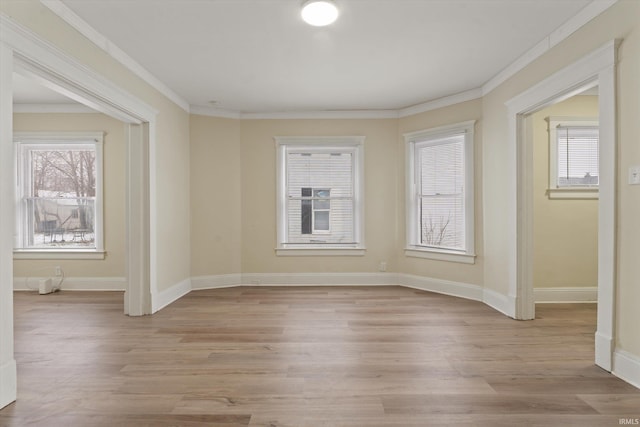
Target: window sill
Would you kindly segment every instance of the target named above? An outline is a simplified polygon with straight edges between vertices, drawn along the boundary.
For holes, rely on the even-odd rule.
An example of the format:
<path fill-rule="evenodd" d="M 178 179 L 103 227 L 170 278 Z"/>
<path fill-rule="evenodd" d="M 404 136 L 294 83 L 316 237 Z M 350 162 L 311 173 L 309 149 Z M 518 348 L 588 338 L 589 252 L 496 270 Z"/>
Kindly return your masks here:
<path fill-rule="evenodd" d="M 471 264 L 475 264 L 476 254 L 467 254 L 453 251 L 441 250 L 437 250 L 418 248 L 413 248 L 405 248 L 405 256 L 419 258 L 460 263 Z"/>
<path fill-rule="evenodd" d="M 547 195 L 549 199 L 599 199 L 599 190 L 596 188 L 563 188 L 561 189 L 547 189 Z"/>
<path fill-rule="evenodd" d="M 106 253 L 104 250 L 73 250 L 69 249 L 65 250 L 49 250 L 45 249 L 41 250 L 33 249 L 15 249 L 13 252 L 13 260 L 24 259 L 36 260 L 51 259 L 69 259 L 78 260 L 82 259 L 97 260 L 101 260 L 105 259 Z"/>
<path fill-rule="evenodd" d="M 293 248 L 281 247 L 275 249 L 277 256 L 365 256 L 366 249 L 362 247 L 353 247 L 349 248 L 343 247 L 297 247 Z"/>

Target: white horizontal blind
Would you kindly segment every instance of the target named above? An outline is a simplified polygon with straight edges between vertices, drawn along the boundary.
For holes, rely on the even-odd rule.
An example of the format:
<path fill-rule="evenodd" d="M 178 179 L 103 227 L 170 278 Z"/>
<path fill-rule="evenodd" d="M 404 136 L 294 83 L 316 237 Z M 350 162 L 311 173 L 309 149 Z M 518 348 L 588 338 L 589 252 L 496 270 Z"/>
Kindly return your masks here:
<path fill-rule="evenodd" d="M 598 168 L 599 160 L 598 150 L 599 138 L 599 134 L 598 127 L 588 126 L 560 126 L 556 129 L 557 141 L 558 175 L 556 184 L 558 188 L 567 187 L 597 187 L 599 183 L 599 172 Z"/>
<path fill-rule="evenodd" d="M 286 159 L 287 204 L 286 208 L 287 222 L 287 244 L 354 244 L 354 156 L 352 152 L 316 150 L 287 152 Z"/>
<path fill-rule="evenodd" d="M 420 223 L 419 245 L 446 249 L 465 250 L 465 177 L 464 148 L 465 138 L 464 134 L 457 134 L 435 139 L 423 144 L 417 144 L 416 169 L 418 173 L 418 216 Z"/>

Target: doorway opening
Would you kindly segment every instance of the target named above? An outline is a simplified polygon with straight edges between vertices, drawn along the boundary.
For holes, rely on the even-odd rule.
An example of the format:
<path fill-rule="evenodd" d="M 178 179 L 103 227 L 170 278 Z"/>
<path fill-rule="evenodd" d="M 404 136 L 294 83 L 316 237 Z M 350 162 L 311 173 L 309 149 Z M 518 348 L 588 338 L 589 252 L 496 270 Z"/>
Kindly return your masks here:
<path fill-rule="evenodd" d="M 598 151 L 599 162 L 598 202 L 597 329 L 595 336 L 595 364 L 611 372 L 614 347 L 616 260 L 616 150 L 615 81 L 617 41 L 613 40 L 580 60 L 564 68 L 507 102 L 509 129 L 514 167 L 510 177 L 516 183 L 510 196 L 512 204 L 511 217 L 514 228 L 510 230 L 510 240 L 515 256 L 509 261 L 511 274 L 509 283 L 510 309 L 514 318 L 525 320 L 535 318 L 535 301 L 533 275 L 534 266 L 533 259 L 533 191 L 532 144 L 527 144 L 527 117 L 533 113 L 568 99 L 593 87 L 598 87 L 599 146 Z"/>

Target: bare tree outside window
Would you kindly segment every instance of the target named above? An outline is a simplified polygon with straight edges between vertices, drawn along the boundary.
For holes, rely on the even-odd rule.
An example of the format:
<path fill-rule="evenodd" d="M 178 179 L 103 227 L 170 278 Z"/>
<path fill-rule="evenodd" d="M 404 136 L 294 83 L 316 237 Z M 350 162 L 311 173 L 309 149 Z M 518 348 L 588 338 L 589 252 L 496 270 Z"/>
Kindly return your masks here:
<path fill-rule="evenodd" d="M 48 150 L 34 149 L 31 153 L 31 210 L 33 217 L 35 233 L 41 233 L 43 236 L 32 236 L 33 244 L 37 246 L 39 241 L 47 246 L 54 244 L 78 245 L 82 246 L 93 241 L 95 210 L 96 182 L 96 155 L 93 149 Z"/>

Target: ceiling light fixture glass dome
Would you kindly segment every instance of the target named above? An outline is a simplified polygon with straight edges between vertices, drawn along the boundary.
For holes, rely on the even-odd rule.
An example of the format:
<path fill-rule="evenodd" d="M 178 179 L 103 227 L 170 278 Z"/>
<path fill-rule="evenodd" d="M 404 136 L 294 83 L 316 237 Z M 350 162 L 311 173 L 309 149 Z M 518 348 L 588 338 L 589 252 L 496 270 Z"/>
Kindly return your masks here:
<path fill-rule="evenodd" d="M 332 0 L 308 0 L 303 3 L 301 15 L 304 21 L 310 25 L 315 26 L 324 26 L 332 24 L 338 18 L 338 8 Z"/>

